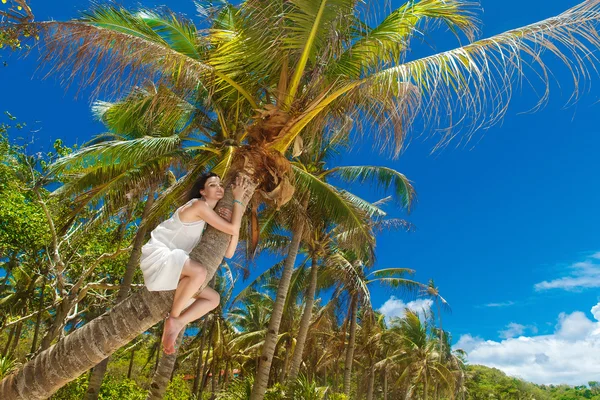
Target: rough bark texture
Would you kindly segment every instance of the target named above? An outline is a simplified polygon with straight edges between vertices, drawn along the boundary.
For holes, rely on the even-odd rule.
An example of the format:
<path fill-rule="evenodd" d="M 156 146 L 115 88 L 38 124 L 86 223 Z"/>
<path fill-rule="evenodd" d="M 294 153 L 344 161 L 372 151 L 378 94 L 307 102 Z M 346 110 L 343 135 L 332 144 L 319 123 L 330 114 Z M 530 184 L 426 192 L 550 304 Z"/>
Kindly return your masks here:
<path fill-rule="evenodd" d="M 351 301 L 350 318 L 350 332 L 349 339 L 346 351 L 345 363 L 344 370 L 344 383 L 343 392 L 346 396 L 350 395 L 351 378 L 353 357 L 354 357 L 355 340 L 356 336 L 357 312 L 357 295 L 354 293 Z"/>
<path fill-rule="evenodd" d="M 31 360 L 15 373 L 0 381 L 0 398 L 4 400 L 21 399 L 45 399 L 65 384 L 76 378 L 165 317 L 172 303 L 174 291 L 162 292 L 151 292 L 143 289 L 107 312 L 64 338 Z"/>
<path fill-rule="evenodd" d="M 310 281 L 305 300 L 305 307 L 301 318 L 297 341 L 292 361 L 289 377 L 289 382 L 294 382 L 297 378 L 302 360 L 303 352 L 312 316 L 312 311 L 314 304 L 316 289 L 317 285 L 318 271 L 317 259 L 313 257 L 310 275 Z"/>
<path fill-rule="evenodd" d="M 162 399 L 166 391 L 169 382 L 170 382 L 172 374 L 177 357 L 177 352 L 168 355 L 163 352 L 159 361 L 158 366 L 154 374 L 153 379 L 147 399 L 148 400 L 158 400 Z M 184 334 L 186 328 L 184 327 L 177 338 L 176 343 L 176 348 L 179 348 L 183 340 Z"/>
<path fill-rule="evenodd" d="M 304 227 L 304 222 L 300 222 L 294 230 L 278 288 L 276 299 L 265 339 L 256 376 L 251 395 L 250 400 L 262 400 L 267 389 L 272 361 L 276 347 L 280 325 L 292 275 L 294 266 L 301 240 Z"/>

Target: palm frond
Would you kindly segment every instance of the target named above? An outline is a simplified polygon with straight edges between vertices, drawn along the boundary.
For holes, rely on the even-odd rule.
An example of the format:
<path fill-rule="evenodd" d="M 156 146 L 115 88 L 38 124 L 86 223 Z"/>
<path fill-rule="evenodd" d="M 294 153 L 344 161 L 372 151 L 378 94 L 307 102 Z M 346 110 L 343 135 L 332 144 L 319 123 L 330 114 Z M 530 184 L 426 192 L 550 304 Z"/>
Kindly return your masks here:
<path fill-rule="evenodd" d="M 162 81 L 168 84 L 175 76 L 178 88 L 184 91 L 193 91 L 199 83 L 208 88 L 216 84 L 226 85 L 246 99 L 253 108 L 258 108 L 252 96 L 230 77 L 222 73 L 202 60 L 195 59 L 186 54 L 180 52 L 181 48 L 172 48 L 141 16 L 114 6 L 95 5 L 82 19 L 66 22 L 49 21 L 36 24 L 45 37 L 45 63 L 52 65 L 50 72 L 56 72 L 65 82 L 71 83 L 79 76 L 81 87 L 92 85 L 96 86 L 96 94 L 104 88 L 111 92 L 120 93 L 123 87 L 132 87 L 146 81 Z M 181 27 L 187 23 L 181 22 Z"/>
<path fill-rule="evenodd" d="M 418 87 L 424 99 L 414 113 L 420 114 L 427 128 L 447 127 L 439 141 L 439 147 L 454 138 L 459 128 L 466 128 L 467 139 L 479 128 L 497 123 L 504 115 L 513 92 L 513 86 L 532 75 L 526 73 L 526 68 L 540 79 L 545 90 L 542 94 L 536 107 L 542 106 L 548 99 L 550 70 L 543 61 L 544 53 L 549 53 L 565 64 L 572 74 L 574 89 L 571 100 L 576 99 L 581 91 L 580 83 L 590 75 L 587 65 L 595 72 L 597 59 L 592 49 L 600 47 L 600 38 L 597 28 L 600 18 L 600 0 L 590 0 L 580 4 L 555 17 L 484 39 L 459 48 L 409 62 L 374 73 L 363 81 L 384 88 L 395 88 L 399 82 L 410 83 Z M 451 117 L 460 117 L 456 121 Z"/>
<path fill-rule="evenodd" d="M 201 59 L 200 54 L 196 28 L 194 24 L 183 19 L 172 13 L 167 13 L 167 15 L 163 15 L 147 10 L 142 10 L 135 15 L 146 23 L 155 32 L 176 51 L 195 59 Z"/>
<path fill-rule="evenodd" d="M 362 184 L 368 181 L 372 181 L 384 190 L 389 190 L 393 185 L 395 198 L 404 207 L 410 210 L 411 205 L 415 198 L 415 191 L 410 181 L 401 173 L 391 168 L 375 166 L 344 166 L 333 168 L 325 172 L 324 175 L 332 175 L 337 176 L 347 182 L 352 183 L 358 183 Z"/>
<path fill-rule="evenodd" d="M 309 60 L 314 60 L 318 50 L 323 48 L 328 36 L 324 33 L 331 28 L 330 24 L 337 18 L 343 18 L 353 14 L 354 0 L 292 0 L 288 2 L 290 6 L 284 16 L 289 22 L 286 27 L 290 32 L 283 38 L 284 48 L 290 50 L 302 50 L 290 81 L 285 104 L 290 105 L 295 96 Z"/>
<path fill-rule="evenodd" d="M 457 29 L 464 32 L 472 41 L 476 33 L 478 22 L 470 8 L 476 4 L 458 0 L 422 0 L 408 2 L 388 15 L 378 26 L 371 29 L 363 23 L 356 27 L 359 33 L 355 42 L 342 53 L 338 60 L 331 64 L 329 74 L 336 76 L 340 75 L 358 79 L 365 70 L 374 70 L 379 69 L 381 65 L 389 65 L 400 61 L 409 44 L 410 39 L 416 34 L 420 33 L 418 26 L 425 23 L 429 20 L 445 24 L 452 30 Z"/>
<path fill-rule="evenodd" d="M 79 174 L 88 172 L 103 167 L 115 167 L 123 170 L 134 167 L 136 163 L 164 156 L 171 153 L 179 149 L 181 140 L 177 134 L 165 137 L 146 137 L 123 141 L 112 141 L 99 143 L 82 149 L 65 157 L 61 158 L 51 165 L 50 172 L 57 175 L 72 172 Z"/>
<path fill-rule="evenodd" d="M 358 202 L 358 198 L 347 193 L 340 192 L 332 186 L 292 163 L 292 168 L 296 178 L 296 187 L 300 190 L 305 190 L 311 192 L 311 197 L 315 199 L 325 214 L 333 221 L 344 226 L 347 230 L 352 230 L 356 233 L 355 238 L 359 238 L 365 243 L 372 243 L 373 239 L 370 227 L 365 222 L 369 216 L 365 211 L 367 202 L 361 202 L 362 208 L 357 207 Z M 376 207 L 370 207 L 370 211 L 374 213 L 378 210 Z"/>

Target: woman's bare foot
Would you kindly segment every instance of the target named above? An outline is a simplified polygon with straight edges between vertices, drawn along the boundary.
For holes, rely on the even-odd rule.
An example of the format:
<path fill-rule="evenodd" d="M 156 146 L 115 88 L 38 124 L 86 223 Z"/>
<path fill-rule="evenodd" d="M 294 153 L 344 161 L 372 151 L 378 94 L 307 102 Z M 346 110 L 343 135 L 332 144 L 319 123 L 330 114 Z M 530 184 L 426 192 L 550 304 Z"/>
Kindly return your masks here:
<path fill-rule="evenodd" d="M 164 353 L 168 355 L 175 353 L 175 343 L 179 334 L 181 330 L 185 324 L 175 317 L 169 316 L 165 321 L 162 338 L 162 342 Z"/>

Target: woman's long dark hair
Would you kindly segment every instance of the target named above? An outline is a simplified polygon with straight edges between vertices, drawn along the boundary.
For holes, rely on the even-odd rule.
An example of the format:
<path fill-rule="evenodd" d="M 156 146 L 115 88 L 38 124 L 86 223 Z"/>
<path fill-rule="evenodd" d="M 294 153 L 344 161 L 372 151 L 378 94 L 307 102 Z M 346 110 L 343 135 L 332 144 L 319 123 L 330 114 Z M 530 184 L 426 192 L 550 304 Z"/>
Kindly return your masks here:
<path fill-rule="evenodd" d="M 200 190 L 201 190 L 205 189 L 205 185 L 207 180 L 212 177 L 218 177 L 218 175 L 212 172 L 208 172 L 206 173 L 201 175 L 191 188 L 189 193 L 188 196 L 187 201 L 197 198 L 201 198 Z"/>

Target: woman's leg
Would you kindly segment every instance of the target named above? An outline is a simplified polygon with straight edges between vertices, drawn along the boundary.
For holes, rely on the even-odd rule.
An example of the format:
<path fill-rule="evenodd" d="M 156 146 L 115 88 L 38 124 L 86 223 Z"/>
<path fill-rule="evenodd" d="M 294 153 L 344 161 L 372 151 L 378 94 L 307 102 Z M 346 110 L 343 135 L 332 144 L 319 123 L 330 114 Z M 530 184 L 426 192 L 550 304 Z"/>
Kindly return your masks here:
<path fill-rule="evenodd" d="M 171 317 L 179 317 L 182 311 L 200 288 L 206 279 L 207 275 L 206 268 L 200 264 L 190 259 L 188 259 L 185 263 L 181 273 L 181 276 L 175 292 L 173 303 L 170 314 Z"/>
<path fill-rule="evenodd" d="M 220 302 L 220 295 L 213 289 L 209 287 L 205 287 L 194 302 L 176 319 L 185 325 L 198 319 L 207 314 L 218 306 Z"/>
<path fill-rule="evenodd" d="M 163 347 L 166 354 L 171 354 L 175 352 L 174 344 L 181 330 L 189 323 L 203 316 L 218 306 L 220 299 L 219 294 L 211 288 L 205 288 L 191 305 L 182 312 L 183 308 L 187 305 L 192 297 L 198 290 L 206 278 L 206 269 L 199 264 L 193 261 L 188 259 L 182 271 L 182 277 L 176 290 L 171 313 L 165 322 L 162 340 Z"/>

